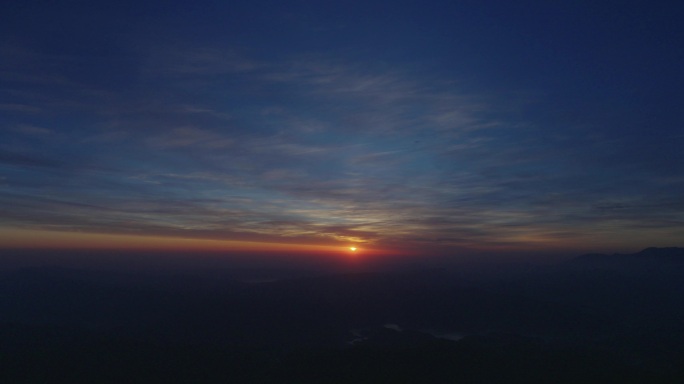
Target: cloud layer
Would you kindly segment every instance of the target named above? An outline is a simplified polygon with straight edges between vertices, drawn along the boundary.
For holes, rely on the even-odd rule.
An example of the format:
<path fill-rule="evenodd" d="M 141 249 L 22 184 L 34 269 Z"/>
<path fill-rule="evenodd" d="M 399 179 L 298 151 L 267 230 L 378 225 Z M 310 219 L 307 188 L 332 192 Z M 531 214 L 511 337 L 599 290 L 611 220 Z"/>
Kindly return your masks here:
<path fill-rule="evenodd" d="M 593 110 L 569 87 L 567 94 L 541 87 L 473 87 L 465 73 L 444 70 L 433 61 L 387 60 L 371 54 L 351 54 L 343 49 L 279 49 L 259 35 L 260 49 L 245 47 L 235 40 L 187 39 L 170 42 L 132 34 L 95 52 L 84 48 L 39 44 L 30 39 L 10 41 L 1 46 L 0 78 L 2 82 L 0 164 L 0 225 L 9 228 L 160 235 L 181 237 L 326 244 L 360 243 L 387 249 L 578 249 L 671 244 L 684 234 L 684 163 L 680 149 L 684 137 L 673 128 L 674 115 L 664 115 L 663 123 L 638 121 L 650 114 L 614 106 L 601 92 L 587 96 L 601 99 Z M 330 36 L 349 29 L 342 22 L 319 30 Z M 286 24 L 301 16 L 295 13 L 280 20 Z"/>

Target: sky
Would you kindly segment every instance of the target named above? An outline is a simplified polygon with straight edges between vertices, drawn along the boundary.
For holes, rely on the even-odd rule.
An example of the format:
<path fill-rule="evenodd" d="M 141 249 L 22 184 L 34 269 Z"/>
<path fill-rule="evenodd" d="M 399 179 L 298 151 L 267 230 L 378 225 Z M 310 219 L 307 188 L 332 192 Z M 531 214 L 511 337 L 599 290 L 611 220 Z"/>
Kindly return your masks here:
<path fill-rule="evenodd" d="M 0 249 L 164 249 L 340 253 L 354 246 L 367 254 L 405 255 L 534 252 L 636 251 L 647 246 L 677 246 L 684 237 L 684 44 L 684 7 L 669 1 L 314 1 L 26 1 L 5 4 L 0 22 Z"/>

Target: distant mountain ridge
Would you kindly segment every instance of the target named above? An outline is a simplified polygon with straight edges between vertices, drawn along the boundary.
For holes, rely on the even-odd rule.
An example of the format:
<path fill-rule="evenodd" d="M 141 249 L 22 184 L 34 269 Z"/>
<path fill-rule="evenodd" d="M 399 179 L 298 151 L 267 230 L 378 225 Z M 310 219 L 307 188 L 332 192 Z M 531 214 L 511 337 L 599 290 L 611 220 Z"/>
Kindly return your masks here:
<path fill-rule="evenodd" d="M 618 263 L 653 262 L 684 263 L 684 248 L 680 247 L 666 247 L 662 248 L 650 247 L 642 250 L 636 253 L 630 254 L 606 254 L 594 253 L 582 255 L 570 261 L 576 264 L 579 263 L 594 263 L 609 264 Z"/>

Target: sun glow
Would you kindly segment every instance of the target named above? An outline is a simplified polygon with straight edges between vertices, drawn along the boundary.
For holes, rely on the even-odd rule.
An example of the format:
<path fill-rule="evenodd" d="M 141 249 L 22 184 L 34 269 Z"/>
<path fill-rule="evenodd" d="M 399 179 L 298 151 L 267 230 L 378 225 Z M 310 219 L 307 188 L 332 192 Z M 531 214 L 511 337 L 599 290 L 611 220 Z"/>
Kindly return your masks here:
<path fill-rule="evenodd" d="M 125 234 L 111 234 L 33 230 L 7 229 L 0 226 L 0 251 L 4 248 L 47 249 L 71 249 L 110 250 L 161 251 L 165 250 L 184 251 L 252 252 L 304 252 L 326 254 L 333 254 L 339 251 L 339 246 L 327 245 L 279 243 L 269 243 L 249 241 L 205 239 L 199 238 L 180 238 L 157 236 L 141 236 Z"/>
<path fill-rule="evenodd" d="M 349 250 L 353 252 L 356 252 L 357 251 L 357 247 L 351 246 L 353 247 L 349 247 Z"/>

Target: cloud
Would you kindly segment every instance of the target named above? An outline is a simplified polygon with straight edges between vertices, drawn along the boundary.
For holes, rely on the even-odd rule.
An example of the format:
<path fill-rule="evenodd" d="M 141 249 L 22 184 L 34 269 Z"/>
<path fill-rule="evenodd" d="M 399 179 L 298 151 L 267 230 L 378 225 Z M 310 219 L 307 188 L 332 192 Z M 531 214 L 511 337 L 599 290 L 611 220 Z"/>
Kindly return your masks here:
<path fill-rule="evenodd" d="M 11 166 L 18 167 L 38 167 L 53 168 L 62 167 L 66 164 L 59 160 L 50 158 L 43 155 L 38 155 L 11 151 L 7 151 L 0 149 L 0 163 Z"/>
<path fill-rule="evenodd" d="M 566 125 L 566 131 L 532 122 L 522 109 L 510 112 L 498 95 L 462 91 L 458 82 L 439 74 L 364 61 L 352 61 L 330 55 L 296 55 L 269 60 L 253 58 L 234 48 L 169 46 L 146 50 L 136 64 L 141 81 L 135 86 L 104 87 L 76 82 L 26 82 L 11 89 L 19 101 L 0 105 L 0 110 L 25 115 L 44 115 L 45 119 L 24 116 L 1 136 L 25 148 L 0 151 L 0 163 L 12 171 L 4 176 L 0 204 L 4 222 L 19 226 L 59 228 L 66 230 L 161 234 L 171 236 L 250 239 L 264 241 L 338 242 L 361 241 L 383 246 L 440 246 L 467 247 L 557 243 L 562 245 L 600 233 L 615 237 L 627 230 L 661 233 L 681 229 L 684 207 L 675 193 L 684 187 L 673 151 L 653 164 L 624 155 L 625 145 L 637 139 L 597 140 L 595 134 Z M 65 63 L 80 58 L 58 59 L 46 73 L 67 79 Z M 668 159 L 672 164 L 649 177 L 648 171 Z M 22 60 L 35 61 L 39 53 L 26 54 Z M 660 148 L 657 141 L 646 148 L 650 154 Z M 27 70 L 25 75 L 36 75 L 41 71 Z"/>
<path fill-rule="evenodd" d="M 26 124 L 19 124 L 13 128 L 14 131 L 23 134 L 31 136 L 37 136 L 42 137 L 54 134 L 54 131 L 49 129 L 32 125 Z"/>
<path fill-rule="evenodd" d="M 144 68 L 148 75 L 157 76 L 215 76 L 249 72 L 259 69 L 263 65 L 256 60 L 247 57 L 233 49 L 221 49 L 207 46 L 199 47 L 180 46 L 176 45 L 156 48 L 147 51 L 147 58 Z"/>
<path fill-rule="evenodd" d="M 148 142 L 151 146 L 163 149 L 186 147 L 203 148 L 222 149 L 231 147 L 234 143 L 233 139 L 217 134 L 207 130 L 191 127 L 173 128 L 168 132 L 149 138 Z"/>
<path fill-rule="evenodd" d="M 14 103 L 0 103 L 0 110 L 8 112 L 32 113 L 37 113 L 41 111 L 41 108 L 34 106 L 26 104 Z"/>

